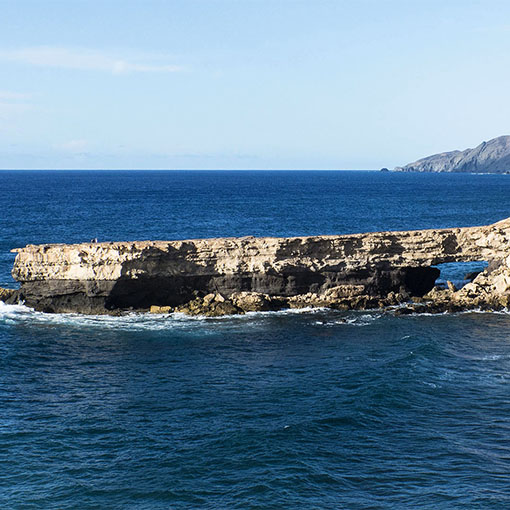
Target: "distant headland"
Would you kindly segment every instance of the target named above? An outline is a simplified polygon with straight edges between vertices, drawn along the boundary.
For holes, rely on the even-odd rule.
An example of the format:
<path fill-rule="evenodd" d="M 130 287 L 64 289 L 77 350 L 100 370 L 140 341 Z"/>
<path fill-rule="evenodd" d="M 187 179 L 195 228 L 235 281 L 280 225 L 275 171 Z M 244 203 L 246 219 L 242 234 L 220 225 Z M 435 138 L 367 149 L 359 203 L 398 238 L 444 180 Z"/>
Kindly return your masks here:
<path fill-rule="evenodd" d="M 417 160 L 402 167 L 397 167 L 393 170 L 404 172 L 450 172 L 473 173 L 495 173 L 499 174 L 510 173 L 510 136 L 501 136 L 482 143 L 475 148 L 461 151 L 457 150 L 453 151 L 440 153 Z"/>

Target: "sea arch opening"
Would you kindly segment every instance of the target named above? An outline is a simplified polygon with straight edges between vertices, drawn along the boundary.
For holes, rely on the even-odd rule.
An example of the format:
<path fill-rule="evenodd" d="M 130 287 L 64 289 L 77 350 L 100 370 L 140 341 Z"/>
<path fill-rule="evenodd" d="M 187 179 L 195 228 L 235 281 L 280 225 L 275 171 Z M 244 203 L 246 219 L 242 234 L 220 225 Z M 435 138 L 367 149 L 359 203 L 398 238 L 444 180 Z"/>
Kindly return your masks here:
<path fill-rule="evenodd" d="M 439 264 L 432 266 L 438 269 L 441 272 L 436 280 L 435 285 L 442 288 L 447 288 L 448 284 L 446 283 L 449 281 L 458 289 L 473 281 L 476 277 L 488 267 L 489 262 L 484 260 L 474 261 L 450 262 Z"/>

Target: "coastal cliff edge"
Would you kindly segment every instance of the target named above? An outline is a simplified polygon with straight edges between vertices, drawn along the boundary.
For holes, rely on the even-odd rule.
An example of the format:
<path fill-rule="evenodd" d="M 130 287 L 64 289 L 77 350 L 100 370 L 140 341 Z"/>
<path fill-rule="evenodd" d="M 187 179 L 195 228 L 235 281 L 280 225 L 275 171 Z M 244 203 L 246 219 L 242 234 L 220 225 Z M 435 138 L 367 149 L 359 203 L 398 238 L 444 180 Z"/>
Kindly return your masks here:
<path fill-rule="evenodd" d="M 4 290 L 0 298 L 7 302 L 21 302 L 40 311 L 97 314 L 134 310 L 164 313 L 179 311 L 191 314 L 220 315 L 251 311 L 320 306 L 341 309 L 364 309 L 400 305 L 400 311 L 452 311 L 478 308 L 501 309 L 510 305 L 510 218 L 491 225 L 476 227 L 289 238 L 256 237 L 204 239 L 176 241 L 150 241 L 31 245 L 13 250 L 16 254 L 12 275 L 20 284 L 20 290 Z M 439 274 L 438 263 L 486 261 L 489 266 L 458 291 L 452 284 L 443 289 L 434 286 Z"/>

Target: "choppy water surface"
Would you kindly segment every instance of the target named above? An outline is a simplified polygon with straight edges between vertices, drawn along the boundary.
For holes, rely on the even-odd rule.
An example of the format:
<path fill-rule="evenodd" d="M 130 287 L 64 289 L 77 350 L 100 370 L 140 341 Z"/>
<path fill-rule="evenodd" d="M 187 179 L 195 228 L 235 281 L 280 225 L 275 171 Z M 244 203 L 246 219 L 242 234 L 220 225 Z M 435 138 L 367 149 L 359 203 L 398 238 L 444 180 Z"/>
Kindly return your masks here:
<path fill-rule="evenodd" d="M 324 310 L 250 314 L 238 317 L 199 319 L 176 315 L 136 315 L 113 317 L 41 314 L 22 306 L 0 305 L 0 508 L 39 509 L 321 508 L 325 509 L 404 508 L 510 508 L 510 364 L 510 314 L 492 313 L 397 317 L 381 312 L 336 312 Z M 8 249 L 31 242 L 119 239 L 197 237 L 206 235 L 339 233 L 387 228 L 415 228 L 478 224 L 510 216 L 510 176 L 432 176 L 355 173 L 131 173 L 0 173 L 0 197 L 6 206 L 0 216 L 2 257 L 0 261 L 1 286 L 9 284 L 10 255 Z"/>

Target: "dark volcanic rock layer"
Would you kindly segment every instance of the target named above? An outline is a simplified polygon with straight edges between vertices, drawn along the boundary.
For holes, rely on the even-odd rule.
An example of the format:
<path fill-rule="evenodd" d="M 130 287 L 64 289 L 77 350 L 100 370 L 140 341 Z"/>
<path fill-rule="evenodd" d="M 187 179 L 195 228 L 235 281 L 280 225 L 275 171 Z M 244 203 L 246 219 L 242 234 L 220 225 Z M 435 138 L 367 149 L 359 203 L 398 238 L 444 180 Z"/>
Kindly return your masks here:
<path fill-rule="evenodd" d="M 38 310 L 52 312 L 108 313 L 120 310 L 137 310 L 201 312 L 214 314 L 242 312 L 254 309 L 275 309 L 290 306 L 329 306 L 337 308 L 363 308 L 396 304 L 414 297 L 422 297 L 433 289 L 439 271 L 431 266 L 445 262 L 485 260 L 495 261 L 499 271 L 506 274 L 509 259 L 510 219 L 489 226 L 451 229 L 287 238 L 226 238 L 163 242 L 88 243 L 72 245 L 29 245 L 18 250 L 12 274 L 22 285 L 15 297 Z M 498 296 L 509 292 L 502 283 L 498 288 Z M 486 278 L 482 272 L 474 281 Z"/>

